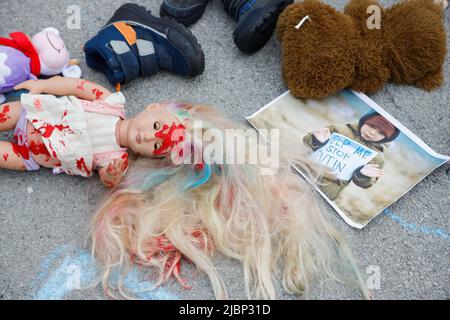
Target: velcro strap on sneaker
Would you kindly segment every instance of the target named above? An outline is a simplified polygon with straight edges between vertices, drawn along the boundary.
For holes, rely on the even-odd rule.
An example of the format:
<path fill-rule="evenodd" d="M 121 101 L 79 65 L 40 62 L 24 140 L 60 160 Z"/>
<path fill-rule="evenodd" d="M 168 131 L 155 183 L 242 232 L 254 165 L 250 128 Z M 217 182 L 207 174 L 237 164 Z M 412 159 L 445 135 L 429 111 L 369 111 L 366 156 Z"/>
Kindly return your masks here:
<path fill-rule="evenodd" d="M 110 41 L 110 45 L 115 53 L 125 77 L 125 82 L 128 83 L 140 76 L 140 66 L 139 62 L 129 46 L 126 41 L 122 41 L 114 40 Z"/>
<path fill-rule="evenodd" d="M 141 67 L 141 74 L 143 77 L 155 75 L 159 71 L 158 66 L 158 62 L 157 60 L 155 47 L 153 42 L 154 40 L 151 35 L 141 34 L 137 40 L 137 45 Z"/>

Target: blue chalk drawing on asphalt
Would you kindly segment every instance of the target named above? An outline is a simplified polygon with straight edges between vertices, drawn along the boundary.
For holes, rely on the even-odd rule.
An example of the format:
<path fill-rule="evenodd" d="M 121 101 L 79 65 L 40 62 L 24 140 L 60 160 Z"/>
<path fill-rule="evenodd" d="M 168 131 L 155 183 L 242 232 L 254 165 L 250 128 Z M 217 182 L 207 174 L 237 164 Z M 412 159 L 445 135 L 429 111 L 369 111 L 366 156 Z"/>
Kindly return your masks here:
<path fill-rule="evenodd" d="M 412 223 L 410 223 L 406 221 L 401 217 L 393 212 L 389 209 L 386 209 L 382 212 L 384 213 L 391 219 L 397 222 L 404 228 L 410 231 L 415 232 L 421 233 L 423 234 L 437 236 L 443 238 L 447 240 L 450 240 L 450 235 L 446 233 L 443 229 L 437 228 L 432 228 L 424 226 L 422 226 Z"/>
<path fill-rule="evenodd" d="M 37 300 L 62 300 L 66 295 L 75 290 L 82 290 L 89 287 L 98 275 L 99 268 L 88 251 L 80 250 L 68 245 L 63 245 L 52 251 L 44 260 L 41 266 L 41 270 L 32 284 L 32 288 L 37 288 L 31 298 Z M 123 279 L 123 285 L 127 292 L 140 299 L 147 300 L 176 300 L 179 298 L 174 295 L 161 288 L 157 288 L 150 291 L 154 286 L 150 281 L 143 281 L 138 278 L 140 274 L 137 267 L 132 269 Z M 119 278 L 117 274 L 112 275 L 115 286 Z"/>

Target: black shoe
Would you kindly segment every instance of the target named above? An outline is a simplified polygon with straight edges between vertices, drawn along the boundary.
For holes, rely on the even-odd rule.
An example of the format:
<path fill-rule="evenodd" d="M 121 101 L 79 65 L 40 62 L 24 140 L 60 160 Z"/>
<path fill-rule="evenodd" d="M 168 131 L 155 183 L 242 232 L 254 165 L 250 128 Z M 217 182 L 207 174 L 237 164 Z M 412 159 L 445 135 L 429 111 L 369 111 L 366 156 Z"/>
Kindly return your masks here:
<path fill-rule="evenodd" d="M 139 77 L 151 76 L 163 70 L 186 77 L 194 77 L 204 72 L 204 55 L 194 35 L 186 27 L 174 20 L 154 16 L 142 6 L 129 3 L 119 8 L 103 29 L 94 37 L 85 44 L 84 49 L 88 66 L 104 73 L 112 84 L 128 83 Z"/>
<path fill-rule="evenodd" d="M 243 52 L 249 54 L 259 51 L 265 45 L 272 35 L 276 26 L 279 14 L 283 11 L 285 7 L 293 2 L 293 0 L 222 0 L 225 10 L 231 17 L 237 21 L 237 25 L 234 31 L 233 36 L 234 41 L 238 48 Z"/>
<path fill-rule="evenodd" d="M 200 19 L 204 12 L 207 4 L 209 0 L 165 0 L 161 6 L 160 11 L 160 16 L 163 17 L 168 16 L 187 26 L 192 25 Z"/>

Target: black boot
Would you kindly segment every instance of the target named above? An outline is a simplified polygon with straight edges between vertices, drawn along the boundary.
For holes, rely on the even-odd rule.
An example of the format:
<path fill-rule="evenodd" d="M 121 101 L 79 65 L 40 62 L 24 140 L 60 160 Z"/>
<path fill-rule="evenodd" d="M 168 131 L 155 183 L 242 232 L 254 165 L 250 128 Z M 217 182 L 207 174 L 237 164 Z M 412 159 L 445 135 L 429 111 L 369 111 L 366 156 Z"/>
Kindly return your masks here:
<path fill-rule="evenodd" d="M 264 46 L 270 38 L 274 31 L 277 21 L 279 15 L 285 7 L 293 2 L 293 0 L 222 0 L 225 10 L 232 18 L 236 20 L 237 24 L 233 34 L 234 41 L 238 48 L 243 52 L 249 54 L 256 52 Z"/>
<path fill-rule="evenodd" d="M 200 19 L 204 12 L 207 4 L 209 0 L 164 0 L 163 4 L 161 5 L 160 12 L 161 17 L 168 16 L 187 26 L 192 25 Z"/>

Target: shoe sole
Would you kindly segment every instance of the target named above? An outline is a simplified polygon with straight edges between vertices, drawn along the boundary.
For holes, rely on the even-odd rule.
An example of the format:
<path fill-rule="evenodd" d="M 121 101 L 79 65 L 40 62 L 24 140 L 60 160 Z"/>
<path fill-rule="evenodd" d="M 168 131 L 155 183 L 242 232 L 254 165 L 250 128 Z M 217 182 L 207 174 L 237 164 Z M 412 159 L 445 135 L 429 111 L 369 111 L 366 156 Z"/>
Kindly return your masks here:
<path fill-rule="evenodd" d="M 200 45 L 192 32 L 183 25 L 176 21 L 169 18 L 159 18 L 152 15 L 146 14 L 147 11 L 145 7 L 130 3 L 127 3 L 117 10 L 113 17 L 110 19 L 105 27 L 110 25 L 115 22 L 123 21 L 128 23 L 140 25 L 151 29 L 164 36 L 176 49 L 180 51 L 187 61 L 190 72 L 184 76 L 191 78 L 202 74 L 205 69 L 205 61 L 203 52 Z M 179 34 L 182 37 L 170 37 L 169 32 L 172 30 Z M 125 16 L 126 18 L 122 18 L 121 16 Z"/>
<path fill-rule="evenodd" d="M 286 7 L 294 1 L 292 0 L 272 0 L 263 7 L 260 8 L 256 8 L 248 13 L 248 15 L 243 17 L 243 20 L 239 21 L 233 33 L 233 38 L 236 45 L 242 52 L 249 54 L 259 51 L 268 41 L 272 35 L 275 29 L 279 15 Z"/>
<path fill-rule="evenodd" d="M 204 6 L 192 15 L 187 17 L 179 17 L 169 14 L 166 10 L 163 3 L 160 9 L 160 16 L 163 17 L 169 17 L 176 20 L 177 21 L 187 27 L 191 26 L 192 25 L 198 21 L 203 15 L 205 11 L 206 7 L 206 5 Z"/>

